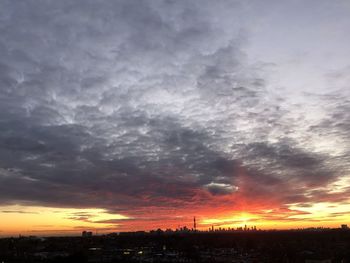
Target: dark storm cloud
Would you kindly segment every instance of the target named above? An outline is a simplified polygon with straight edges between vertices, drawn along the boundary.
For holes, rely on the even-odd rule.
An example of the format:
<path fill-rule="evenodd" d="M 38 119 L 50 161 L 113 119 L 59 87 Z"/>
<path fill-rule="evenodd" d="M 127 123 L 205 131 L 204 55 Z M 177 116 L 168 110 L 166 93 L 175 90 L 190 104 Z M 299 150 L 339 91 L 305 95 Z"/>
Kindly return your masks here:
<path fill-rule="evenodd" d="M 2 204 L 13 203 L 68 207 L 101 207 L 124 213 L 133 213 L 145 206 L 180 207 L 201 203 L 212 196 L 222 196 L 239 193 L 240 167 L 246 167 L 253 195 L 266 196 L 275 191 L 283 202 L 306 201 L 303 195 L 306 186 L 325 186 L 337 177 L 339 160 L 333 160 L 327 155 L 299 145 L 287 136 L 296 130 L 288 107 L 280 107 L 283 99 L 269 92 L 260 67 L 247 65 L 242 47 L 245 42 L 245 22 L 236 18 L 245 7 L 235 1 L 155 1 L 2 1 L 0 5 L 0 127 L 0 200 Z M 207 191 L 208 195 L 198 197 L 198 191 Z"/>

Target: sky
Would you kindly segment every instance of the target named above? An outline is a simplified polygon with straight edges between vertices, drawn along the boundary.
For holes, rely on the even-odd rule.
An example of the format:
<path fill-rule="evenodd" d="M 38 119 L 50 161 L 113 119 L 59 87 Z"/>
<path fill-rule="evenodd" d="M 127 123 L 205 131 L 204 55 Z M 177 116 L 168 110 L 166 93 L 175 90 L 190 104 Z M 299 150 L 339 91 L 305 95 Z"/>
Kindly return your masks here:
<path fill-rule="evenodd" d="M 350 2 L 346 0 L 265 0 L 118 0 L 114 1 L 100 0 L 0 0 L 0 236 L 17 235 L 58 235 L 77 234 L 84 230 L 91 230 L 98 233 L 173 228 L 183 226 L 192 227 L 192 220 L 196 215 L 198 228 L 256 226 L 261 229 L 279 229 L 312 227 L 336 227 L 350 221 Z"/>

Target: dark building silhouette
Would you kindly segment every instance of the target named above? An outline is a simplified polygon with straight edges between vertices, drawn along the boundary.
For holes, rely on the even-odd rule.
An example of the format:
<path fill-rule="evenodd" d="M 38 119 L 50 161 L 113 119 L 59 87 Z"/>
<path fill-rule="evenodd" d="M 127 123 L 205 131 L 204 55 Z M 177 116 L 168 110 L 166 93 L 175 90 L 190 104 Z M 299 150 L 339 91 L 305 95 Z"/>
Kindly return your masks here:
<path fill-rule="evenodd" d="M 92 231 L 83 231 L 82 233 L 82 237 L 92 237 L 93 234 Z"/>

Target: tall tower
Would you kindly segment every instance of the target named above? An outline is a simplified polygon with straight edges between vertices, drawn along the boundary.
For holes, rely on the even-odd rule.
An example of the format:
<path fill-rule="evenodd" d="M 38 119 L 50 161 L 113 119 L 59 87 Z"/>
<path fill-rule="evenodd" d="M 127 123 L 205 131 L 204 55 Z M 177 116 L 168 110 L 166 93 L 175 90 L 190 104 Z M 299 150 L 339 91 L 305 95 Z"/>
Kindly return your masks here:
<path fill-rule="evenodd" d="M 195 232 L 196 230 L 196 217 L 194 217 L 193 222 L 193 226 Z"/>

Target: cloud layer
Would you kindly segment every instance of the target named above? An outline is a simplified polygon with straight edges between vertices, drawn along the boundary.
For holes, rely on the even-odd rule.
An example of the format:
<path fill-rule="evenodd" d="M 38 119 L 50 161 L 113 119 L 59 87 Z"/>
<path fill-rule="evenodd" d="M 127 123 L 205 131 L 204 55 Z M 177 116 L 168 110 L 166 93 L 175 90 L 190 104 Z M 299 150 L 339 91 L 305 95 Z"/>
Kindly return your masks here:
<path fill-rule="evenodd" d="M 245 49 L 254 20 L 250 15 L 249 6 L 239 1 L 148 1 L 2 1 L 0 5 L 0 161 L 0 203 L 5 204 L 31 204 L 58 207 L 96 207 L 143 220 L 172 212 L 176 215 L 222 213 L 242 209 L 254 209 L 320 202 L 348 202 L 349 188 L 334 193 L 330 187 L 347 175 L 350 166 L 348 149 L 350 136 L 349 95 L 345 90 L 347 71 L 332 73 L 327 77 L 339 86 L 322 94 L 310 94 L 294 95 L 292 86 L 280 90 L 270 82 L 269 63 L 249 63 Z"/>

